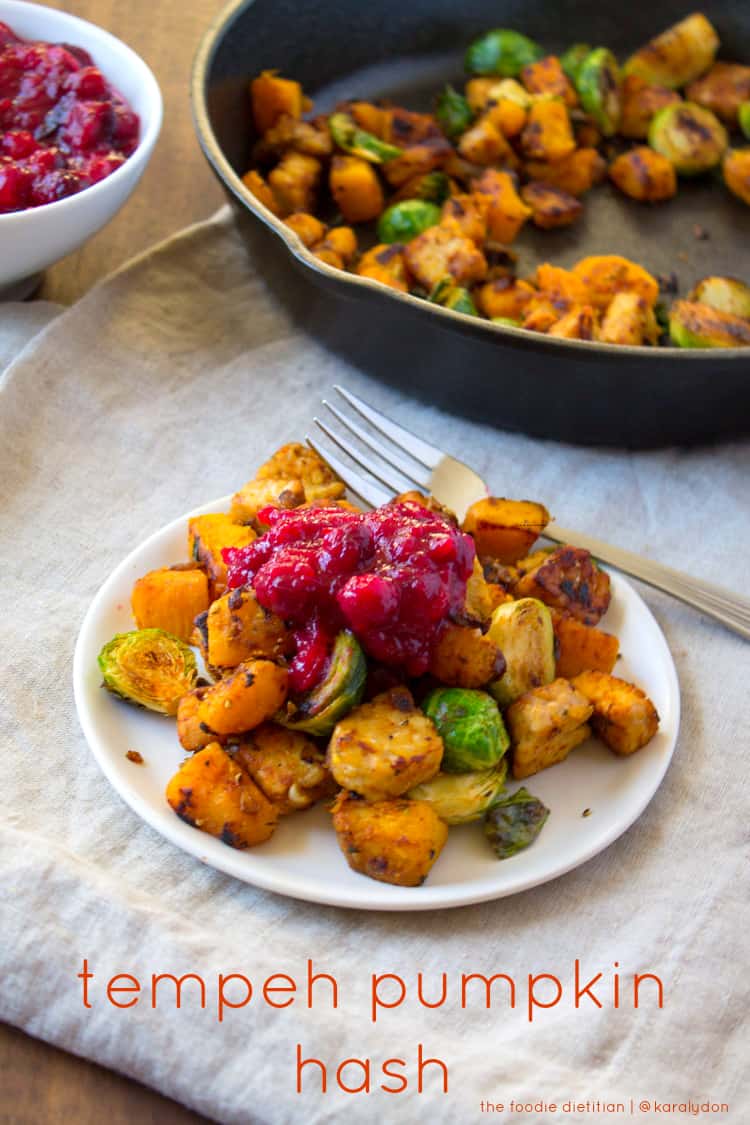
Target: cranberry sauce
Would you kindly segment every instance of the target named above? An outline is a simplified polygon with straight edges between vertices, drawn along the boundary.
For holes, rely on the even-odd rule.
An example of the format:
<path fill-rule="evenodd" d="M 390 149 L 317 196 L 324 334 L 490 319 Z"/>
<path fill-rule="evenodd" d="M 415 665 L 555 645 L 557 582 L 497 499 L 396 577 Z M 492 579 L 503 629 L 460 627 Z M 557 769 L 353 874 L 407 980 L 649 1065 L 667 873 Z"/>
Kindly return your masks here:
<path fill-rule="evenodd" d="M 475 552 L 473 541 L 441 516 L 413 502 L 388 505 L 365 514 L 337 508 L 263 509 L 258 519 L 270 529 L 247 547 L 226 549 L 223 554 L 229 569 L 228 583 L 231 588 L 251 583 L 260 604 L 295 626 L 297 653 L 291 665 L 292 690 L 303 691 L 314 685 L 324 672 L 333 637 L 341 627 L 349 627 L 372 658 L 413 677 L 426 673 L 432 649 L 449 618 L 462 610 Z"/>
<path fill-rule="evenodd" d="M 139 119 L 122 97 L 111 87 L 86 51 L 73 46 L 21 40 L 6 24 L 0 23 L 0 214 L 50 203 L 77 192 L 109 176 L 136 149 L 139 135 Z"/>

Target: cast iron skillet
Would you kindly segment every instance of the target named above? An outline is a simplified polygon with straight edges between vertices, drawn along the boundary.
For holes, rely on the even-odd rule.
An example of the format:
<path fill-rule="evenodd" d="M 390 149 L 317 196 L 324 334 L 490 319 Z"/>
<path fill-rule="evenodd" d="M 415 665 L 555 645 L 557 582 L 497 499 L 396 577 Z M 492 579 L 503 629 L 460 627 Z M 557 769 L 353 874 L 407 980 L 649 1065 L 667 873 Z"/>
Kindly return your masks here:
<path fill-rule="evenodd" d="M 688 0 L 662 0 L 655 4 L 604 4 L 599 0 L 400 0 L 315 0 L 233 0 L 203 37 L 191 80 L 194 118 L 202 149 L 235 205 L 243 234 L 260 256 L 268 280 L 304 328 L 365 371 L 451 411 L 507 429 L 570 442 L 644 447 L 715 440 L 750 432 L 750 351 L 625 347 L 553 339 L 457 314 L 321 263 L 241 185 L 240 176 L 249 166 L 254 137 L 248 94 L 248 78 L 273 67 L 300 81 L 323 113 L 347 96 L 388 97 L 411 108 L 427 108 L 443 81 L 461 82 L 463 47 L 480 32 L 498 26 L 514 27 L 558 51 L 575 40 L 607 45 L 622 57 L 691 10 Z M 739 276 L 750 283 L 750 210 L 712 177 L 681 181 L 677 198 L 653 208 L 629 200 L 608 186 L 586 195 L 584 220 L 571 229 L 545 232 L 524 231 L 516 244 L 522 275 L 544 259 L 566 266 L 587 254 L 618 253 L 633 258 L 658 275 L 677 274 L 683 296 L 697 279 L 711 273 Z M 746 0 L 708 0 L 701 7 L 720 32 L 723 57 L 750 63 L 750 14 Z"/>

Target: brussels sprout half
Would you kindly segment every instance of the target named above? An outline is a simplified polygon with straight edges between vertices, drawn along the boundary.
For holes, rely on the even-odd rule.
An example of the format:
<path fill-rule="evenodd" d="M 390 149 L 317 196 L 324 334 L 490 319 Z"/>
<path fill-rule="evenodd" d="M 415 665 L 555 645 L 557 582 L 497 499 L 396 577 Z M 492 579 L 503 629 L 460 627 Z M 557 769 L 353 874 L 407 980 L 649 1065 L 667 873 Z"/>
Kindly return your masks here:
<path fill-rule="evenodd" d="M 106 689 L 124 700 L 153 711 L 176 716 L 179 700 L 195 688 L 198 672 L 195 657 L 189 646 L 168 632 L 157 628 L 145 628 L 115 635 L 99 652 L 98 661 Z"/>
<path fill-rule="evenodd" d="M 332 139 L 339 148 L 352 155 L 373 163 L 385 163 L 402 155 L 403 149 L 383 141 L 373 134 L 359 128 L 351 117 L 345 113 L 335 113 L 329 117 L 328 124 Z"/>
<path fill-rule="evenodd" d="M 509 738 L 496 702 L 488 693 L 477 690 L 445 687 L 432 690 L 422 704 L 422 708 L 435 725 L 444 743 L 444 752 L 441 764 L 441 771 L 453 774 L 482 770 L 495 766 L 509 747 Z"/>
<path fill-rule="evenodd" d="M 685 102 L 666 106 L 655 114 L 649 126 L 648 139 L 649 145 L 668 159 L 680 175 L 695 175 L 709 170 L 719 164 L 728 144 L 728 136 L 725 128 L 711 111 L 693 103 Z"/>
<path fill-rule="evenodd" d="M 565 51 L 560 60 L 563 71 L 574 86 L 577 86 L 579 72 L 582 64 L 585 59 L 591 52 L 593 48 L 588 44 L 582 43 L 578 43 L 571 46 Z"/>
<path fill-rule="evenodd" d="M 485 835 L 499 859 L 506 859 L 532 844 L 541 831 L 549 815 L 549 810 L 540 799 L 535 797 L 522 787 L 513 794 L 494 804 L 487 813 L 484 824 Z"/>
<path fill-rule="evenodd" d="M 465 68 L 468 73 L 476 75 L 496 75 L 504 77 L 515 77 L 519 75 L 524 66 L 535 62 L 544 57 L 545 52 L 538 44 L 520 33 L 510 29 L 494 29 L 474 41 L 467 50 L 465 57 Z"/>
<path fill-rule="evenodd" d="M 743 135 L 750 140 L 750 101 L 742 103 L 738 109 L 738 123 Z"/>
<path fill-rule="evenodd" d="M 495 609 L 487 635 L 502 651 L 506 661 L 506 670 L 502 677 L 491 684 L 489 690 L 502 707 L 507 706 L 528 690 L 552 682 L 555 678 L 554 632 L 550 610 L 541 601 L 529 597 L 501 604 Z"/>
<path fill-rule="evenodd" d="M 651 40 L 626 61 L 623 72 L 627 75 L 637 75 L 650 84 L 664 86 L 675 89 L 683 86 L 708 70 L 714 60 L 719 44 L 719 37 L 708 19 L 700 12 L 696 11 Z"/>
<path fill-rule="evenodd" d="M 620 89 L 619 67 L 615 56 L 606 48 L 601 47 L 593 50 L 580 62 L 575 83 L 583 109 L 592 117 L 604 136 L 612 136 L 617 132 L 622 112 Z"/>
<path fill-rule="evenodd" d="M 314 736 L 325 737 L 331 733 L 339 720 L 361 702 L 364 691 L 367 671 L 366 661 L 361 647 L 351 631 L 343 630 L 336 637 L 327 675 L 316 687 L 295 702 L 294 710 L 281 711 L 274 716 L 274 721 L 292 730 L 304 732 Z"/>
<path fill-rule="evenodd" d="M 387 208 L 378 219 L 377 234 L 380 243 L 407 243 L 428 228 L 437 225 L 441 218 L 441 208 L 435 204 L 422 199 L 408 199 L 394 204 Z"/>
<path fill-rule="evenodd" d="M 435 115 L 442 130 L 450 139 L 456 139 L 468 129 L 475 117 L 467 99 L 450 85 L 447 85 L 437 99 Z"/>
<path fill-rule="evenodd" d="M 750 319 L 750 287 L 737 279 L 726 277 L 713 276 L 702 279 L 688 295 L 687 300 L 691 302 L 698 302 L 725 313 L 745 319 Z"/>
<path fill-rule="evenodd" d="M 444 203 L 450 195 L 450 179 L 444 172 L 434 171 L 425 174 L 416 181 L 410 184 L 409 198 L 422 200 L 440 205 Z"/>
<path fill-rule="evenodd" d="M 499 800 L 504 792 L 507 767 L 506 759 L 501 759 L 497 765 L 490 769 L 458 774 L 439 773 L 430 780 L 412 788 L 406 795 L 409 799 L 425 801 L 430 804 L 441 820 L 450 825 L 462 824 L 477 820 Z"/>
<path fill-rule="evenodd" d="M 684 348 L 719 348 L 750 347 L 750 322 L 746 319 L 721 311 L 703 303 L 682 300 L 674 302 L 670 309 L 669 326 L 671 340 L 676 346 Z"/>
<path fill-rule="evenodd" d="M 467 315 L 478 316 L 478 311 L 469 291 L 464 287 L 455 285 L 451 277 L 445 277 L 435 284 L 428 297 L 428 301 Z"/>

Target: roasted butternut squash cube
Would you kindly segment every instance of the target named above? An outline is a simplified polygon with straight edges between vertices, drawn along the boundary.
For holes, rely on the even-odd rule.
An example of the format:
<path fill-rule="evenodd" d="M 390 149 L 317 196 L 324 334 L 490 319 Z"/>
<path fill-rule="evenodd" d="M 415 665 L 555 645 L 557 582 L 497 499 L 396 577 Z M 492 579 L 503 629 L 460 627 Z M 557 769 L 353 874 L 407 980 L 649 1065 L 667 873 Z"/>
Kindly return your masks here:
<path fill-rule="evenodd" d="M 598 313 L 592 306 L 575 307 L 565 314 L 548 328 L 547 333 L 550 337 L 565 339 L 594 340 L 597 335 Z"/>
<path fill-rule="evenodd" d="M 520 319 L 526 307 L 537 291 L 527 282 L 510 277 L 502 277 L 487 282 L 477 289 L 474 295 L 478 308 L 489 318 L 499 317 L 503 318 Z"/>
<path fill-rule="evenodd" d="M 350 226 L 338 226 L 328 230 L 323 240 L 313 247 L 313 251 L 319 256 L 325 251 L 331 252 L 339 256 L 345 267 L 350 265 L 356 256 L 358 249 L 358 245 L 356 233 Z"/>
<path fill-rule="evenodd" d="M 579 197 L 604 178 L 606 171 L 606 163 L 595 147 L 579 147 L 562 159 L 553 162 L 533 160 L 526 161 L 523 170 L 530 181 L 543 183 L 560 189 L 571 195 Z"/>
<path fill-rule="evenodd" d="M 572 271 L 583 283 L 586 288 L 587 300 L 597 308 L 606 309 L 615 294 L 621 292 L 634 292 L 641 296 L 651 307 L 656 303 L 659 293 L 658 281 L 643 268 L 630 260 L 616 255 L 585 257 L 574 266 Z"/>
<path fill-rule="evenodd" d="M 378 217 L 385 207 L 385 201 L 382 186 L 372 165 L 363 159 L 352 156 L 337 155 L 332 158 L 329 179 L 330 190 L 336 204 L 347 223 L 368 222 Z"/>
<path fill-rule="evenodd" d="M 468 508 L 461 530 L 473 536 L 479 557 L 489 556 L 510 565 L 528 554 L 532 546 L 550 520 L 550 514 L 543 505 L 529 501 L 521 501 L 492 497 L 488 497 L 475 502 Z"/>
<path fill-rule="evenodd" d="M 527 91 L 535 95 L 547 95 L 561 98 L 567 106 L 572 107 L 578 105 L 578 97 L 574 88 L 563 70 L 560 59 L 556 56 L 550 55 L 523 67 L 521 73 L 521 79 Z"/>
<path fill-rule="evenodd" d="M 195 689 L 181 698 L 178 705 L 177 716 L 177 732 L 180 743 L 186 751 L 193 752 L 203 748 L 213 742 L 222 742 L 221 738 L 200 721 L 198 715 L 199 705 L 207 690 L 207 686 L 202 686 Z"/>
<path fill-rule="evenodd" d="M 404 258 L 408 271 L 428 290 L 444 278 L 450 275 L 458 284 L 467 285 L 483 279 L 487 272 L 487 262 L 481 250 L 470 240 L 449 226 L 438 225 L 427 229 L 407 244 L 404 251 Z"/>
<path fill-rule="evenodd" d="M 432 115 L 413 111 L 400 106 L 393 106 L 383 110 L 383 139 L 398 147 L 414 146 L 427 141 L 437 140 L 442 143 L 445 141 L 437 122 Z"/>
<path fill-rule="evenodd" d="M 451 197 L 443 203 L 441 225 L 451 227 L 464 237 L 468 238 L 476 244 L 481 245 L 486 237 L 487 229 L 486 216 L 486 207 L 480 204 L 473 195 L 466 193 L 461 193 Z"/>
<path fill-rule="evenodd" d="M 624 80 L 621 87 L 622 113 L 618 131 L 624 137 L 643 140 L 647 139 L 650 122 L 656 113 L 667 106 L 682 101 L 679 93 L 667 87 L 649 84 L 639 75 L 627 75 Z"/>
<path fill-rule="evenodd" d="M 414 786 L 432 777 L 438 772 L 443 753 L 443 743 L 433 723 L 416 705 L 408 689 L 398 686 L 377 696 L 371 701 L 357 707 L 336 724 L 328 748 L 328 763 L 336 782 L 344 788 L 355 792 L 372 801 L 401 795 Z"/>
<path fill-rule="evenodd" d="M 619 649 L 618 638 L 593 626 L 587 626 L 567 613 L 551 609 L 552 619 L 556 642 L 556 676 L 571 679 L 585 671 L 595 670 L 610 673 L 615 665 Z"/>
<path fill-rule="evenodd" d="M 465 606 L 467 615 L 472 619 L 480 623 L 488 622 L 495 604 L 481 564 L 478 557 L 475 556 L 472 573 L 467 582 Z"/>
<path fill-rule="evenodd" d="M 622 154 L 610 165 L 609 174 L 612 181 L 623 193 L 640 202 L 658 202 L 672 198 L 677 192 L 677 177 L 674 167 L 666 157 L 647 146 L 639 146 Z"/>
<path fill-rule="evenodd" d="M 381 139 L 384 139 L 386 126 L 387 111 L 371 103 L 360 101 L 355 101 L 348 104 L 348 112 L 359 127 Z"/>
<path fill-rule="evenodd" d="M 333 825 L 341 849 L 351 869 L 376 880 L 402 886 L 418 886 L 423 883 L 442 850 L 448 835 L 448 828 L 428 802 L 401 798 L 370 803 L 342 791 L 333 806 Z"/>
<path fill-rule="evenodd" d="M 516 189 L 516 180 L 507 172 L 488 169 L 474 182 L 473 189 L 474 194 L 485 198 L 488 237 L 503 244 L 511 243 L 531 214 L 531 209 L 523 202 Z"/>
<path fill-rule="evenodd" d="M 300 120 L 284 113 L 263 136 L 253 149 L 253 157 L 257 162 L 266 163 L 279 159 L 289 149 L 314 157 L 327 158 L 332 154 L 333 142 L 325 117 L 312 122 Z"/>
<path fill-rule="evenodd" d="M 587 724 L 593 709 L 588 699 L 565 679 L 559 678 L 550 683 L 537 687 L 519 697 L 505 712 L 505 722 L 510 736 L 513 759 L 512 773 L 515 779 L 528 777 L 565 759 L 572 750 L 591 735 L 591 727 Z"/>
<path fill-rule="evenodd" d="M 534 102 L 530 108 L 527 123 L 521 135 L 521 146 L 526 158 L 551 162 L 565 158 L 574 151 L 576 144 L 567 108 L 562 99 L 549 99 Z"/>
<path fill-rule="evenodd" d="M 318 188 L 322 170 L 321 162 L 314 157 L 291 150 L 284 154 L 278 165 L 269 173 L 268 182 L 284 215 L 296 212 L 314 212 Z"/>
<path fill-rule="evenodd" d="M 244 174 L 241 180 L 245 186 L 251 193 L 255 197 L 276 216 L 282 215 L 282 209 L 279 203 L 270 187 L 259 172 L 253 169 Z"/>
<path fill-rule="evenodd" d="M 722 163 L 722 170 L 725 183 L 729 190 L 746 204 L 750 205 L 750 147 L 739 149 L 728 149 Z"/>
<path fill-rule="evenodd" d="M 533 224 L 542 229 L 551 229 L 570 225 L 580 217 L 583 211 L 583 206 L 577 197 L 557 187 L 541 182 L 532 182 L 525 185 L 520 192 L 524 202 L 531 210 L 531 217 Z"/>
<path fill-rule="evenodd" d="M 242 733 L 258 726 L 275 714 L 286 700 L 288 689 L 288 670 L 284 667 L 266 659 L 253 659 L 238 665 L 234 673 L 209 687 L 200 701 L 198 709 L 198 720 L 219 735 Z"/>
<path fill-rule="evenodd" d="M 295 232 L 305 246 L 309 248 L 322 241 L 326 233 L 326 225 L 314 216 L 305 212 L 297 212 L 290 215 L 284 220 L 285 224 Z"/>
<path fill-rule="evenodd" d="M 660 330 L 652 308 L 641 295 L 634 292 L 615 294 L 606 311 L 600 327 L 599 339 L 603 342 L 621 345 L 657 344 L 659 338 Z"/>
<path fill-rule="evenodd" d="M 206 573 L 196 565 L 189 567 L 162 568 L 150 572 L 138 579 L 134 585 L 131 597 L 131 606 L 137 628 L 160 628 L 188 643 L 192 635 L 194 618 L 209 607 L 209 585 Z"/>
<path fill-rule="evenodd" d="M 262 656 L 273 660 L 289 653 L 292 642 L 290 634 L 283 620 L 259 604 L 254 590 L 249 586 L 233 589 L 214 601 L 209 609 L 207 621 L 208 647 L 208 660 L 211 666 L 221 669 L 232 668 L 254 657 Z"/>
<path fill-rule="evenodd" d="M 230 510 L 232 517 L 238 521 L 248 522 L 256 519 L 259 511 L 268 506 L 290 509 L 301 506 L 305 501 L 305 490 L 303 482 L 299 479 L 282 476 L 249 480 L 232 498 Z"/>
<path fill-rule="evenodd" d="M 442 166 L 444 162 L 454 151 L 448 140 L 440 134 L 419 143 L 412 144 L 405 148 L 401 155 L 389 161 L 382 166 L 383 175 L 392 187 L 399 188 L 410 180 L 428 173 Z"/>
<path fill-rule="evenodd" d="M 493 642 L 477 628 L 449 623 L 442 632 L 433 650 L 430 665 L 430 672 L 443 684 L 467 688 L 482 688 L 491 681 L 500 677 L 505 670 L 505 662 L 501 652 Z"/>
<path fill-rule="evenodd" d="M 275 70 L 264 71 L 252 81 L 250 89 L 253 117 L 258 134 L 265 134 L 283 114 L 295 118 L 301 118 L 304 106 L 304 97 L 300 83 L 279 77 Z"/>
<path fill-rule="evenodd" d="M 739 106 L 750 100 L 750 66 L 721 61 L 714 64 L 708 72 L 691 83 L 686 89 L 686 96 L 689 101 L 700 105 L 710 110 L 732 127 L 737 124 Z"/>
<path fill-rule="evenodd" d="M 537 267 L 534 281 L 539 291 L 562 311 L 577 305 L 581 306 L 587 304 L 588 298 L 587 289 L 581 280 L 572 272 L 561 267 L 556 267 L 546 262 Z"/>
<path fill-rule="evenodd" d="M 218 742 L 213 742 L 185 761 L 167 785 L 166 799 L 177 815 L 187 823 L 217 838 L 231 847 L 242 849 L 264 842 L 273 834 L 279 814 L 277 809 L 267 798 L 252 779 Z"/>
<path fill-rule="evenodd" d="M 630 755 L 646 745 L 658 730 L 659 717 L 654 705 L 642 690 L 630 683 L 601 671 L 585 671 L 572 680 L 573 688 L 585 697 L 593 708 L 591 723 L 594 732 L 611 749 L 621 755 Z"/>
<path fill-rule="evenodd" d="M 268 798 L 283 815 L 306 809 L 323 797 L 332 795 L 336 787 L 325 761 L 325 753 L 306 734 L 289 730 L 272 723 L 263 723 L 232 748 L 234 759 L 245 769 Z"/>
<path fill-rule="evenodd" d="M 223 560 L 222 552 L 225 548 L 246 546 L 257 537 L 254 530 L 225 513 L 212 513 L 190 519 L 188 527 L 188 544 L 190 556 L 205 570 L 208 579 L 210 601 L 222 594 L 226 588 L 227 568 Z"/>
<path fill-rule="evenodd" d="M 475 164 L 483 166 L 503 163 L 505 159 L 513 157 L 512 151 L 505 137 L 500 129 L 493 121 L 492 113 L 485 113 L 464 132 L 458 143 L 458 151 L 463 158 Z"/>
<path fill-rule="evenodd" d="M 408 292 L 409 286 L 404 254 L 404 245 L 397 243 L 390 244 L 378 244 L 362 255 L 357 267 L 356 272 L 361 276 L 372 278 L 400 292 Z"/>
<path fill-rule="evenodd" d="M 587 550 L 569 546 L 564 546 L 544 555 L 537 565 L 522 575 L 516 584 L 514 591 L 516 597 L 534 597 L 553 607 L 567 611 L 578 620 L 588 625 L 596 625 L 608 608 L 611 596 L 609 575 L 599 568 Z"/>

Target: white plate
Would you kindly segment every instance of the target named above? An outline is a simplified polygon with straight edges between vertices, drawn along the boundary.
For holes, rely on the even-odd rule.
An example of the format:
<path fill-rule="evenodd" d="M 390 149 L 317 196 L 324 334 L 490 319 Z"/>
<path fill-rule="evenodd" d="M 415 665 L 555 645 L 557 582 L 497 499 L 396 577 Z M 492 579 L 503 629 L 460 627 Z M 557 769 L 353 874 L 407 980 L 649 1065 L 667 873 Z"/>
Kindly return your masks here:
<path fill-rule="evenodd" d="M 593 739 L 575 750 L 566 761 L 531 778 L 526 785 L 552 810 L 540 837 L 530 848 L 503 862 L 494 859 L 478 823 L 452 829 L 442 855 L 422 888 L 403 888 L 373 881 L 348 869 L 323 806 L 283 819 L 271 840 L 257 848 L 239 852 L 180 821 L 164 800 L 165 785 L 186 755 L 176 737 L 174 720 L 129 706 L 102 690 L 96 657 L 102 646 L 116 633 L 134 629 L 129 599 L 134 581 L 145 572 L 185 559 L 188 517 L 228 508 L 228 496 L 170 523 L 135 549 L 113 572 L 96 595 L 81 626 L 74 657 L 74 693 L 81 726 L 98 763 L 115 789 L 137 814 L 170 841 L 215 868 L 267 890 L 318 903 L 370 910 L 425 910 L 470 904 L 509 895 L 552 879 L 587 861 L 617 839 L 640 815 L 659 786 L 675 748 L 679 722 L 679 687 L 673 660 L 658 624 L 636 591 L 619 575 L 612 573 L 613 600 L 602 626 L 619 637 L 622 655 L 615 669 L 618 675 L 639 685 L 652 698 L 661 718 L 660 730 L 648 746 L 629 758 L 619 758 Z M 146 763 L 136 766 L 125 757 L 129 749 L 140 751 Z"/>

